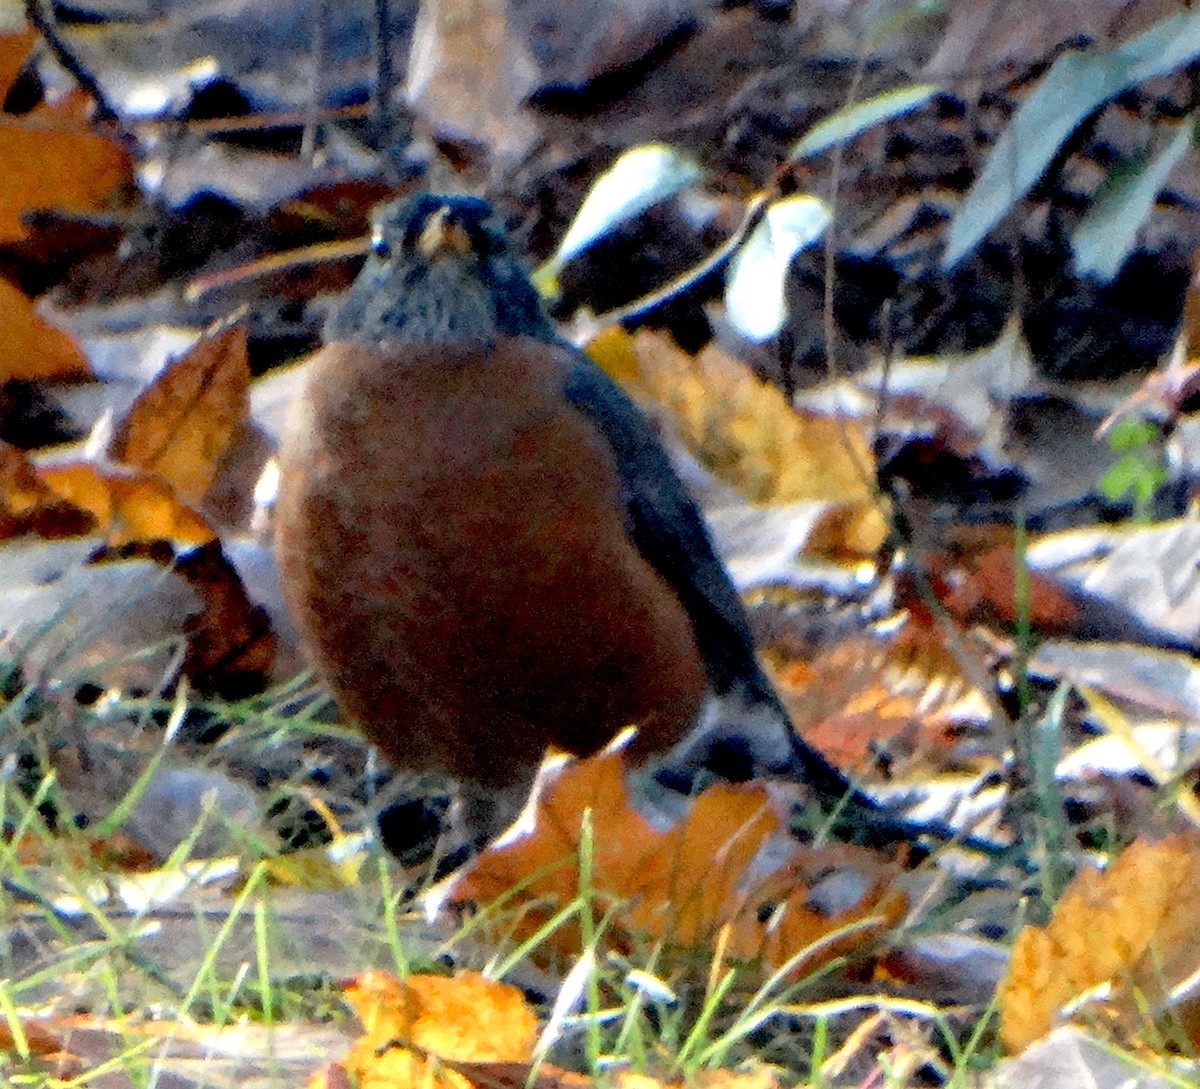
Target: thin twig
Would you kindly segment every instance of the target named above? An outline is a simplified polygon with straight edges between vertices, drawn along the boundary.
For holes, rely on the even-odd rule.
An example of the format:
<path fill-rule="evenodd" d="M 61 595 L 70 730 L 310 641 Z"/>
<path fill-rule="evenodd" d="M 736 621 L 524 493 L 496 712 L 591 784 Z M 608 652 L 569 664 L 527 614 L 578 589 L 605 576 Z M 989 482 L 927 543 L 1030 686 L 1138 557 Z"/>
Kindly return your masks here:
<path fill-rule="evenodd" d="M 95 104 L 95 116 L 98 121 L 119 122 L 119 115 L 108 99 L 95 76 L 83 64 L 64 40 L 57 23 L 44 4 L 44 0 L 25 0 L 25 11 L 30 22 L 43 38 L 58 62 L 92 98 Z"/>
<path fill-rule="evenodd" d="M 391 129 L 391 100 L 395 80 L 392 57 L 394 38 L 391 25 L 390 0 L 374 0 L 374 37 L 376 69 L 372 100 L 371 119 L 372 134 L 380 150 L 386 150 L 390 143 Z"/>

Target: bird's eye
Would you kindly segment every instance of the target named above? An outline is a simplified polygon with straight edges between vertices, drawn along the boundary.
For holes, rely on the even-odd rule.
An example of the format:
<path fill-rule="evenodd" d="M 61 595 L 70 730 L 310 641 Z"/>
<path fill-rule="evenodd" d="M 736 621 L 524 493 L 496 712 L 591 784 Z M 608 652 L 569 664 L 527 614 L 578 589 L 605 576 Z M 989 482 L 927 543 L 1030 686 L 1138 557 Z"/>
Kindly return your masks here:
<path fill-rule="evenodd" d="M 374 228 L 371 239 L 371 251 L 374 256 L 382 260 L 387 260 L 392 255 L 392 249 L 390 243 L 380 228 Z"/>

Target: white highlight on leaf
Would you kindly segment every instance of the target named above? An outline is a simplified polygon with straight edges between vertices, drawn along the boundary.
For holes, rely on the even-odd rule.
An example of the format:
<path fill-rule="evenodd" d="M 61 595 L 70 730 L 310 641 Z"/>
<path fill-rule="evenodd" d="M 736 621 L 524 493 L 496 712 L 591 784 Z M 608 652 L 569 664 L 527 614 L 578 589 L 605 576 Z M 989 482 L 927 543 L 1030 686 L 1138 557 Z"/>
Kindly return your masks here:
<path fill-rule="evenodd" d="M 725 300 L 727 315 L 739 333 L 753 341 L 763 341 L 778 333 L 787 315 L 784 285 L 790 261 L 796 253 L 820 239 L 831 220 L 831 213 L 826 203 L 812 196 L 796 195 L 773 203 L 732 259 L 726 281 Z"/>

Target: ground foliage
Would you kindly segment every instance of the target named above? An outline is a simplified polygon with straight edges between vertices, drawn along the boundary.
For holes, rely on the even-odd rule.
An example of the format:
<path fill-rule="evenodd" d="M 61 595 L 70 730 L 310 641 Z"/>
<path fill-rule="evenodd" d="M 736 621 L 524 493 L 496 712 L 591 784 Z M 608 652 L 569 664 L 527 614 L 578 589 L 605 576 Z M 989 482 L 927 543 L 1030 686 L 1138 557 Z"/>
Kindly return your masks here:
<path fill-rule="evenodd" d="M 374 84 L 368 4 L 117 4 L 7 9 L 0 58 L 0 604 L 4 843 L 0 1059 L 19 1075 L 122 1084 L 164 1061 L 181 1084 L 513 1084 L 584 1081 L 615 1054 L 665 1081 L 730 1079 L 733 1062 L 754 1057 L 756 1082 L 800 1074 L 827 1084 L 955 1080 L 981 1055 L 1084 1065 L 1102 1085 L 1194 1055 L 1196 665 L 1200 531 L 1192 514 L 1198 169 L 1191 134 L 1197 97 L 1190 11 L 1151 1 L 1057 5 L 968 0 L 946 8 L 689 3 L 571 5 L 445 0 L 394 6 L 387 30 L 396 81 Z M 271 452 L 328 303 L 352 278 L 373 203 L 416 188 L 479 191 L 497 202 L 566 327 L 648 407 L 707 510 L 799 729 L 870 790 L 1018 850 L 1000 863 L 942 846 L 929 860 L 799 840 L 791 830 L 792 784 L 716 787 L 670 817 L 635 806 L 615 754 L 560 769 L 547 781 L 530 836 L 489 852 L 471 872 L 428 898 L 435 923 L 417 925 L 404 889 L 426 871 L 401 869 L 374 847 L 374 815 L 410 826 L 445 802 L 445 785 L 393 783 L 310 684 L 278 597 L 270 551 Z M 665 168 L 637 195 L 624 180 L 584 243 L 559 250 L 578 211 L 634 148 Z M 1079 108 L 1054 136 L 1038 111 L 1060 85 Z M 1019 186 L 996 164 L 1016 146 L 1038 163 Z M 459 976 L 373 972 L 449 959 Z M 354 1030 L 326 985 L 336 976 L 366 1034 Z M 775 309 L 747 325 L 736 310 L 760 294 Z M 1121 1047 L 1120 1061 L 1087 1051 L 1091 1037 Z"/>

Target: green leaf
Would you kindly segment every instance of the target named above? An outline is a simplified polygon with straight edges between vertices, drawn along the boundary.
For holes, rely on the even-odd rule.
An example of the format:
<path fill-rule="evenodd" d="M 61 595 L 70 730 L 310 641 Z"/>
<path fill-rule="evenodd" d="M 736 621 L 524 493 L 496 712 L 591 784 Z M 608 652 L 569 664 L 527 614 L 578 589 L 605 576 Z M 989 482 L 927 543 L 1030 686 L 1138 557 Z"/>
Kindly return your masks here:
<path fill-rule="evenodd" d="M 1102 477 L 1099 484 L 1102 493 L 1109 501 L 1118 501 L 1135 490 L 1144 470 L 1137 459 L 1127 456 L 1114 463 Z"/>
<path fill-rule="evenodd" d="M 1195 137 L 1195 113 L 1186 119 L 1153 156 L 1124 170 L 1114 171 L 1072 236 L 1075 271 L 1081 275 L 1092 275 L 1107 281 L 1113 278 L 1134 246 L 1139 229 L 1152 210 L 1158 194 L 1172 169 L 1188 151 Z"/>
<path fill-rule="evenodd" d="M 976 246 L 1012 206 L 1028 192 L 1078 125 L 1102 103 L 1140 82 L 1172 71 L 1200 54 L 1200 12 L 1187 10 L 1170 17 L 1111 51 L 1067 52 L 1057 59 L 999 137 L 983 169 L 950 226 L 942 267 L 952 267 Z"/>
<path fill-rule="evenodd" d="M 1122 452 L 1144 450 L 1161 438 L 1161 430 L 1154 422 L 1132 415 L 1119 421 L 1109 431 L 1108 440 L 1112 450 Z"/>
<path fill-rule="evenodd" d="M 909 112 L 922 105 L 940 91 L 937 84 L 920 84 L 889 91 L 838 111 L 814 126 L 790 151 L 789 159 L 799 159 L 812 155 L 851 138 L 881 122 Z"/>
<path fill-rule="evenodd" d="M 728 317 L 741 334 L 753 341 L 765 340 L 778 333 L 787 315 L 784 287 L 789 264 L 795 254 L 820 238 L 832 219 L 828 205 L 813 196 L 797 195 L 772 203 L 732 259 L 726 280 L 725 303 Z"/>

